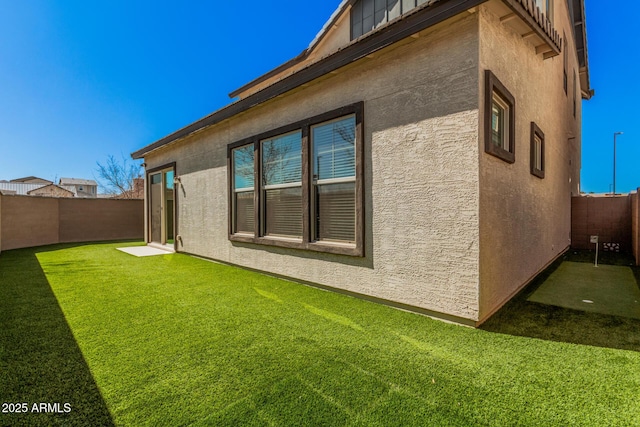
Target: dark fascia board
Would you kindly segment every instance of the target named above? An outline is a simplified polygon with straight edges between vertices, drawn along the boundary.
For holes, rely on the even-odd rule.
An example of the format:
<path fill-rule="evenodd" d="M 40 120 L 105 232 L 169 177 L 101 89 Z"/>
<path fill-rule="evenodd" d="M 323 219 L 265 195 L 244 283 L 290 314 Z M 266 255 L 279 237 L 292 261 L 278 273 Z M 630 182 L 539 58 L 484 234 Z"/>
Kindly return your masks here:
<path fill-rule="evenodd" d="M 310 51 L 306 49 L 294 58 L 286 62 L 266 73 L 228 94 L 229 98 L 235 98 L 245 91 L 267 80 L 272 77 L 277 75 L 287 69 L 303 61 L 309 56 Z"/>
<path fill-rule="evenodd" d="M 351 63 L 361 59 L 372 53 L 385 48 L 403 39 L 446 20 L 481 4 L 489 0 L 442 0 L 415 13 L 408 14 L 397 21 L 363 38 L 359 39 L 333 54 L 247 97 L 233 103 L 161 139 L 131 154 L 134 159 L 141 159 L 148 153 L 209 126 L 219 123 L 238 114 L 336 70 Z"/>
<path fill-rule="evenodd" d="M 580 74 L 581 86 L 582 98 L 588 100 L 595 94 L 594 90 L 591 88 L 590 83 L 588 59 L 587 39 L 586 28 L 585 5 L 584 0 L 572 0 L 574 3 L 574 22 L 573 22 L 575 38 L 580 38 L 582 43 L 582 49 L 577 51 L 580 68 Z"/>

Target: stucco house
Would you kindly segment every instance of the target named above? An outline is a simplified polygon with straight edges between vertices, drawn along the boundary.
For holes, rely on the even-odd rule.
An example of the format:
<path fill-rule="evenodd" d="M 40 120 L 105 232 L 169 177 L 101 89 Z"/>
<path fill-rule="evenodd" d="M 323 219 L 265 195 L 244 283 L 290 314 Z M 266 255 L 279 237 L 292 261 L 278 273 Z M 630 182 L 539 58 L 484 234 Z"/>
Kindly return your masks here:
<path fill-rule="evenodd" d="M 66 187 L 56 185 L 49 181 L 37 179 L 33 180 L 21 181 L 23 180 L 0 181 L 0 193 L 4 195 L 17 195 L 34 196 L 57 197 L 75 197 L 75 188 L 66 186 Z"/>
<path fill-rule="evenodd" d="M 53 182 L 48 180 L 33 176 L 29 176 L 27 177 L 13 179 L 9 182 L 14 183 L 35 184 L 53 184 Z"/>
<path fill-rule="evenodd" d="M 59 183 L 60 186 L 73 188 L 75 193 L 77 197 L 90 198 L 97 198 L 97 189 L 98 185 L 96 181 L 92 180 L 85 179 L 71 178 L 60 178 Z"/>
<path fill-rule="evenodd" d="M 33 196 L 54 197 L 58 197 L 67 198 L 76 197 L 72 189 L 67 189 L 52 183 L 29 191 L 28 190 L 27 195 Z"/>
<path fill-rule="evenodd" d="M 146 241 L 172 245 L 175 250 L 296 279 L 468 325 L 481 324 L 569 247 L 571 196 L 579 193 L 581 145 L 581 99 L 591 98 L 583 0 L 344 0 L 306 50 L 288 62 L 231 93 L 237 101 L 133 153 L 133 158 L 144 159 L 146 167 Z"/>

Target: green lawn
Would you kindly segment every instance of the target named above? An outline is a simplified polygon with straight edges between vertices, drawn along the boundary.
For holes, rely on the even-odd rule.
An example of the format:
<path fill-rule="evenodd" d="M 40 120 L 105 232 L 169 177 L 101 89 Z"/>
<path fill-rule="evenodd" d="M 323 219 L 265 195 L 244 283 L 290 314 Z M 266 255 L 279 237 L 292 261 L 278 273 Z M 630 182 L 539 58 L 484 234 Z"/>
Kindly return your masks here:
<path fill-rule="evenodd" d="M 320 426 L 539 425 L 543 426 L 592 425 L 597 426 L 640 425 L 640 352 L 537 339 L 457 326 L 365 301 L 178 254 L 136 258 L 116 250 L 117 244 L 58 246 L 3 252 L 0 256 L 0 402 L 70 402 L 72 410 L 69 414 L 0 414 L 0 425 L 109 425 Z"/>

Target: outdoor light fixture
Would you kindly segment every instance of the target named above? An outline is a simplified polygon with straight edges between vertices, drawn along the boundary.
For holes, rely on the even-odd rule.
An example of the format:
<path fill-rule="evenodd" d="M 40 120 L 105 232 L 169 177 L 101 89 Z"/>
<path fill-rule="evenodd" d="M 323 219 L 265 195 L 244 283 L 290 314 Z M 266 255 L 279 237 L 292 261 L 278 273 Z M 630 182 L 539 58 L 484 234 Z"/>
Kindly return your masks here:
<path fill-rule="evenodd" d="M 621 135 L 624 133 L 622 132 L 614 132 L 613 154 L 613 187 L 612 194 L 615 195 L 616 193 L 616 139 L 617 135 Z"/>

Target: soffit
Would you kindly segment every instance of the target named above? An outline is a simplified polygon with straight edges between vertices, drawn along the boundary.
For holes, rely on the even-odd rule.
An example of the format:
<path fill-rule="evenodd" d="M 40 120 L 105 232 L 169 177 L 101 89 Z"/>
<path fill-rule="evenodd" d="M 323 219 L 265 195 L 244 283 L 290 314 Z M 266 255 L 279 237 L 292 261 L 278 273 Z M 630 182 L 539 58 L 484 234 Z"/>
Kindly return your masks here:
<path fill-rule="evenodd" d="M 544 60 L 559 55 L 562 49 L 562 38 L 555 29 L 553 25 L 534 3 L 533 0 L 492 0 L 487 3 L 487 7 L 495 14 L 499 17 L 502 23 L 512 28 L 525 39 L 529 40 L 535 47 L 537 54 L 543 54 Z"/>

